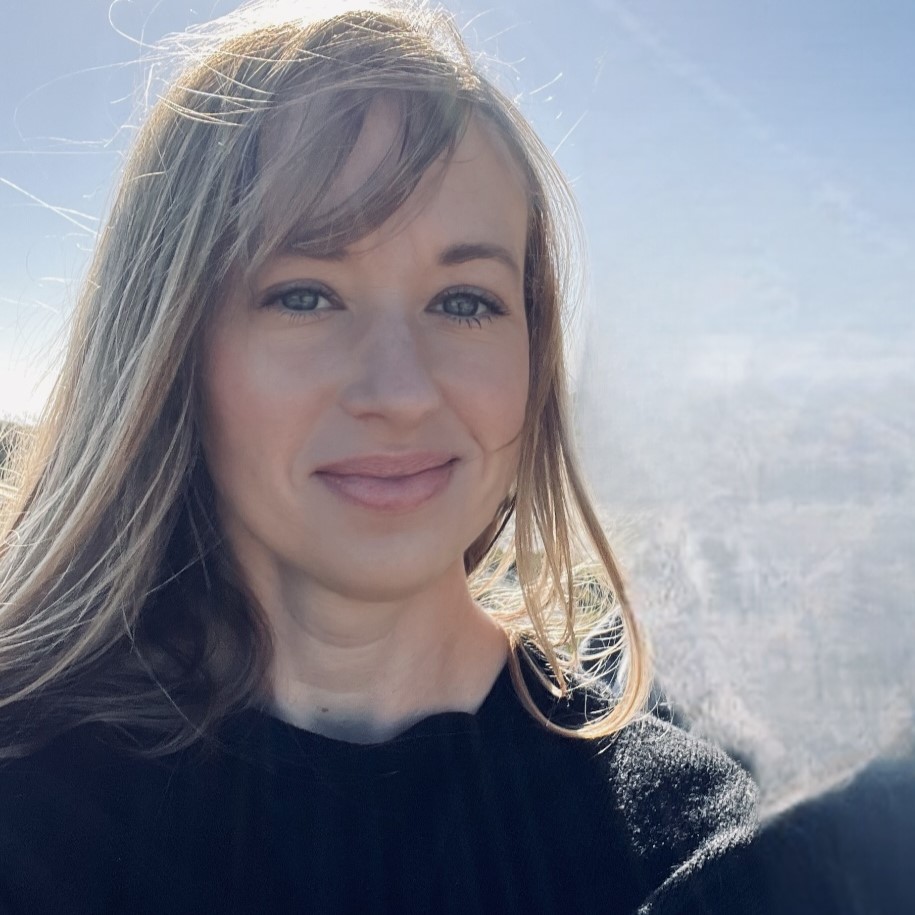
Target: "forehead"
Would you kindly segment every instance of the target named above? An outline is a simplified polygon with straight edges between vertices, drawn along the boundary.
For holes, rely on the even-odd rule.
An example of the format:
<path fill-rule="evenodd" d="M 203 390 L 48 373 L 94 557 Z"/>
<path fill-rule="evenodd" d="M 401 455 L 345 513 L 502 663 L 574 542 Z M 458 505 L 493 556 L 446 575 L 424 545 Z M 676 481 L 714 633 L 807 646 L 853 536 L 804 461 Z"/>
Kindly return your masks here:
<path fill-rule="evenodd" d="M 395 232 L 422 215 L 426 229 L 448 237 L 500 235 L 504 244 L 511 235 L 522 249 L 517 252 L 521 261 L 526 234 L 529 194 L 524 173 L 494 125 L 481 114 L 471 114 L 450 143 L 424 161 L 405 144 L 404 109 L 391 94 L 379 94 L 364 110 L 347 149 L 323 150 L 324 154 L 338 155 L 337 168 L 320 189 L 303 189 L 308 180 L 307 150 L 302 152 L 296 167 L 274 181 L 262 215 L 266 224 L 295 223 L 278 248 L 313 253 L 321 248 L 320 240 L 315 238 L 315 228 L 326 221 L 337 237 L 325 253 L 353 252 L 367 243 L 376 243 L 378 231 Z M 304 132 L 302 119 L 308 117 L 307 106 L 291 105 L 285 109 L 283 118 L 264 139 L 265 153 L 269 158 L 273 144 L 288 149 Z"/>
<path fill-rule="evenodd" d="M 519 192 L 526 197 L 522 173 L 493 125 L 478 114 L 470 117 L 452 154 L 439 157 L 423 174 L 417 189 L 420 193 L 443 180 L 461 184 L 464 190 L 475 188 L 493 190 L 497 183 L 507 182 L 511 191 Z M 381 95 L 368 109 L 358 140 L 330 189 L 327 200 L 330 205 L 338 204 L 348 197 L 357 195 L 360 189 L 370 182 L 373 175 L 380 172 L 385 161 L 398 155 L 400 136 L 398 121 L 399 115 L 393 101 Z"/>
<path fill-rule="evenodd" d="M 397 233 L 415 221 L 421 222 L 425 239 L 430 244 L 443 246 L 455 240 L 499 242 L 514 249 L 517 262 L 521 264 L 527 235 L 528 197 L 520 170 L 497 135 L 483 123 L 475 119 L 470 121 L 465 132 L 451 155 L 438 160 L 425 171 L 410 197 L 368 238 L 358 240 L 349 247 L 353 253 Z M 365 150 L 362 158 L 353 157 L 354 172 L 370 166 L 369 157 L 377 150 L 367 131 Z M 354 185 L 362 176 L 344 174 L 340 175 L 343 182 L 353 176 Z"/>

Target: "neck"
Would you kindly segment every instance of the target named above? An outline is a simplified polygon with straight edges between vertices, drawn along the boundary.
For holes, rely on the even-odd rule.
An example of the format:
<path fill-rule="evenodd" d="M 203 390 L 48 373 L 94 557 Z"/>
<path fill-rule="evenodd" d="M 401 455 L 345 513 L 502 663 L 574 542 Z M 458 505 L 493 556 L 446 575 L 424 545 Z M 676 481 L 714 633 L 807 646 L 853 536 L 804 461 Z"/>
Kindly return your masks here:
<path fill-rule="evenodd" d="M 451 573 L 419 592 L 382 601 L 361 600 L 324 589 L 312 582 L 262 581 L 254 590 L 274 633 L 271 713 L 300 727 L 329 737 L 360 743 L 380 742 L 391 738 L 425 716 L 444 711 L 477 711 L 504 665 L 509 645 L 504 631 L 471 599 L 462 567 L 456 567 Z"/>

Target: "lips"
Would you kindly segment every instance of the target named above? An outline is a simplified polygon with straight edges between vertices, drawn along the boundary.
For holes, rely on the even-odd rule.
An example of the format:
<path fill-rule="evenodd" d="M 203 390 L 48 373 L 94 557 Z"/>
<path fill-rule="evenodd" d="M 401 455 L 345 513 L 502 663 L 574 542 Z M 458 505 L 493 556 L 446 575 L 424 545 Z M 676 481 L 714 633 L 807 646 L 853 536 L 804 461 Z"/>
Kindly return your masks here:
<path fill-rule="evenodd" d="M 449 454 L 428 453 L 397 456 L 370 456 L 338 462 L 316 471 L 316 476 L 331 491 L 346 501 L 373 510 L 387 512 L 402 512 L 418 508 L 444 490 L 450 482 L 456 459 Z"/>
<path fill-rule="evenodd" d="M 316 473 L 343 476 L 351 475 L 365 477 L 387 478 L 408 476 L 447 464 L 456 457 L 452 454 L 441 452 L 426 451 L 395 455 L 373 454 L 345 459 L 319 467 Z"/>

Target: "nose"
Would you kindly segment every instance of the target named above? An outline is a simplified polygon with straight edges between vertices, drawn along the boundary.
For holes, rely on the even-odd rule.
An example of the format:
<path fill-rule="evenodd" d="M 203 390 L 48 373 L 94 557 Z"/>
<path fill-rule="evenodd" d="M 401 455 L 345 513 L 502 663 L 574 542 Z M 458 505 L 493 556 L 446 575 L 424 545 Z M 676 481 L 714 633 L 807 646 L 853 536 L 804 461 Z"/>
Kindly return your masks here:
<path fill-rule="evenodd" d="M 352 369 L 341 396 L 342 407 L 351 415 L 362 418 L 372 416 L 382 417 L 393 424 L 407 428 L 419 424 L 441 405 L 441 395 L 427 354 L 423 350 L 422 341 L 416 328 L 403 316 L 388 315 L 372 322 L 364 331 L 361 339 L 354 346 L 350 357 Z"/>

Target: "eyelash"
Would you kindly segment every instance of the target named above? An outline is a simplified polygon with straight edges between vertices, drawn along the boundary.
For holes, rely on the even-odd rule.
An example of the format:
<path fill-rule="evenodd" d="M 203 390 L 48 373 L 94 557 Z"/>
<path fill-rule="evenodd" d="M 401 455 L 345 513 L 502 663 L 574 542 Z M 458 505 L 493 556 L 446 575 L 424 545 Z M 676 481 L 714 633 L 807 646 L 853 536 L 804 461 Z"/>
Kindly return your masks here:
<path fill-rule="evenodd" d="M 337 296 L 325 286 L 316 283 L 291 287 L 267 294 L 261 307 L 280 309 L 290 320 L 299 321 L 313 320 L 314 316 L 333 309 L 309 310 L 305 311 L 286 307 L 283 299 L 296 295 L 314 296 L 325 300 L 338 307 L 341 303 Z M 438 295 L 430 304 L 435 305 L 441 304 L 451 298 L 464 297 L 469 298 L 488 309 L 488 313 L 462 316 L 440 312 L 448 319 L 457 324 L 480 327 L 483 321 L 491 321 L 495 318 L 507 314 L 507 310 L 498 300 L 473 287 L 455 287 L 446 290 Z"/>

